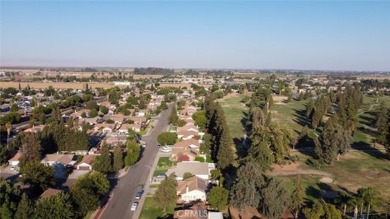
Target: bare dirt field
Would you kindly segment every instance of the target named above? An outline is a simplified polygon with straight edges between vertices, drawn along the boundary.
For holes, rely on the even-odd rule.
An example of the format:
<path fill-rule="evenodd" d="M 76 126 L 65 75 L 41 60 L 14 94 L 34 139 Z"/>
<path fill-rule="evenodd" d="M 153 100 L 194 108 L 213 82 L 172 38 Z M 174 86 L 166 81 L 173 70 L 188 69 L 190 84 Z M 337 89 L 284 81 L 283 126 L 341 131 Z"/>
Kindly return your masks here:
<path fill-rule="evenodd" d="M 273 95 L 272 98 L 273 98 L 273 102 L 276 104 L 285 104 L 285 102 L 288 98 L 288 97 L 280 95 Z"/>

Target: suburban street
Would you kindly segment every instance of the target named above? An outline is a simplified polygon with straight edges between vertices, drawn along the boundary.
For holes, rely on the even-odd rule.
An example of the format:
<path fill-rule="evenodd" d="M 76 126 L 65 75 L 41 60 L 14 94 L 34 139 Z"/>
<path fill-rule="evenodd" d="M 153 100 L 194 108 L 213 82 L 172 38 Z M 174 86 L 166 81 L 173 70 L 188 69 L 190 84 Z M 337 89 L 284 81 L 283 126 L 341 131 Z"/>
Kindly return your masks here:
<path fill-rule="evenodd" d="M 130 207 L 133 201 L 142 202 L 134 198 L 139 187 L 139 185 L 145 185 L 149 178 L 149 174 L 156 156 L 159 150 L 157 146 L 157 138 L 158 134 L 166 130 L 168 123 L 168 119 L 172 109 L 173 104 L 170 104 L 165 112 L 157 119 L 157 123 L 149 135 L 141 139 L 147 143 L 147 144 L 140 160 L 129 170 L 127 174 L 119 179 L 117 184 L 111 194 L 111 197 L 105 207 L 105 209 L 101 217 L 103 219 L 110 219 L 114 218 L 118 219 L 127 218 L 136 218 L 142 208 L 140 204 L 135 212 L 130 212 Z M 144 199 L 145 193 L 142 198 Z"/>

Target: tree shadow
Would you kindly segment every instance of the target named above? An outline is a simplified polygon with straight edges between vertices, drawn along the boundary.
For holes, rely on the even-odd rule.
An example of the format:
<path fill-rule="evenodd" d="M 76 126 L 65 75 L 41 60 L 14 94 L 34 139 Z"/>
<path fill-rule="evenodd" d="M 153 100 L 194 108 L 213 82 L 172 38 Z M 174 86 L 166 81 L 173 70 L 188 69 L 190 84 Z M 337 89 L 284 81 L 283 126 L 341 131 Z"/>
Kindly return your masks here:
<path fill-rule="evenodd" d="M 293 121 L 302 126 L 308 125 L 309 126 L 310 126 L 310 122 L 306 117 L 306 111 L 304 109 L 300 110 L 294 109 L 295 112 L 294 115 L 296 117 Z"/>
<path fill-rule="evenodd" d="M 372 148 L 370 144 L 366 143 L 368 142 L 358 141 L 360 142 L 354 142 L 351 146 L 351 148 L 365 153 L 375 158 L 380 159 L 387 159 L 387 155 L 383 152 L 378 149 L 373 147 Z"/>

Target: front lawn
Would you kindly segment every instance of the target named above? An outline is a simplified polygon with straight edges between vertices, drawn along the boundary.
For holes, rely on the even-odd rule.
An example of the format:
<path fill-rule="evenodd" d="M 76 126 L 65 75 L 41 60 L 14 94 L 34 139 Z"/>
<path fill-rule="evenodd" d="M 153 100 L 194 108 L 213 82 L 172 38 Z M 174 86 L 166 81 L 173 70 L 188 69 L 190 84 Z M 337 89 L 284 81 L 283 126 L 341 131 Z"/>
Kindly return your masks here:
<path fill-rule="evenodd" d="M 167 208 L 165 213 L 164 210 L 164 209 L 157 207 L 156 203 L 154 202 L 152 197 L 146 197 L 144 202 L 143 207 L 141 211 L 140 218 L 143 219 L 147 219 L 164 218 L 168 215 L 170 214 L 172 215 L 174 211 L 174 208 Z"/>

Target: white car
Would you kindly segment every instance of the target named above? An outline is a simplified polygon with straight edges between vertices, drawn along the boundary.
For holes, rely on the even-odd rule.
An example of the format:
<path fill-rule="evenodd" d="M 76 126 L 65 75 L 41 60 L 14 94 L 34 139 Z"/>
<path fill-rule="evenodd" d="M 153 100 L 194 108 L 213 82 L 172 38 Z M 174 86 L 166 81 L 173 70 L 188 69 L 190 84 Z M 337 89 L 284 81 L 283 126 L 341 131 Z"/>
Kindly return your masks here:
<path fill-rule="evenodd" d="M 130 208 L 131 211 L 136 211 L 136 210 L 138 206 L 138 202 L 133 202 L 131 206 L 131 210 Z"/>
<path fill-rule="evenodd" d="M 164 153 L 169 153 L 173 150 L 170 148 L 161 148 L 161 150 L 160 151 Z"/>

